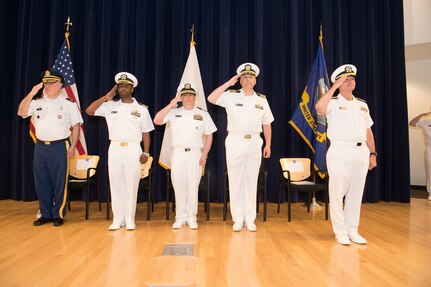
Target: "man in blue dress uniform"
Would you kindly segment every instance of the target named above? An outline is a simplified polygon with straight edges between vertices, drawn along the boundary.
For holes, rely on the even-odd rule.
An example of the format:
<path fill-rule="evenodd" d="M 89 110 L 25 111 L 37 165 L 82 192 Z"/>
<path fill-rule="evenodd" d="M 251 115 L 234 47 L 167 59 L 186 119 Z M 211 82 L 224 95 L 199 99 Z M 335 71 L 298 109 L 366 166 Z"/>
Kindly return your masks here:
<path fill-rule="evenodd" d="M 33 117 L 36 130 L 36 142 L 34 154 L 33 168 L 36 192 L 39 200 L 39 206 L 42 216 L 32 223 L 36 226 L 39 226 L 53 221 L 54 226 L 59 226 L 63 225 L 66 209 L 68 169 L 68 157 L 73 156 L 75 148 L 79 138 L 80 126 L 83 122 L 82 117 L 78 108 L 74 102 L 61 92 L 63 81 L 63 76 L 55 71 L 48 70 L 41 73 L 42 82 L 33 87 L 29 94 L 21 101 L 18 111 L 18 115 L 24 118 L 31 116 Z M 41 88 L 44 88 L 41 94 L 36 96 Z M 71 144 L 69 138 L 72 134 Z"/>

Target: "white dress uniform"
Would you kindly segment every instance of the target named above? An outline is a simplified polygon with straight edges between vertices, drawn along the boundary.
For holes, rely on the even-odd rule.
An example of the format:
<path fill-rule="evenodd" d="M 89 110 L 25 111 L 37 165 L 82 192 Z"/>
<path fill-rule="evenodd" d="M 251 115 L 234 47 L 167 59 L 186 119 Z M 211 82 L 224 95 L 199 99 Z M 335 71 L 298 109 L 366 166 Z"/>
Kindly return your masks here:
<path fill-rule="evenodd" d="M 268 125 L 275 121 L 265 96 L 253 92 L 253 96 L 246 96 L 242 90 L 231 90 L 223 93 L 217 101 L 216 104 L 226 109 L 228 122 L 228 135 L 225 142 L 227 164 L 229 179 L 230 206 L 232 217 L 234 223 L 254 223 L 256 216 L 256 204 L 258 175 L 262 156 L 262 147 L 263 141 L 260 135 L 262 131 L 262 125 Z"/>
<path fill-rule="evenodd" d="M 347 234 L 357 234 L 360 217 L 360 210 L 366 177 L 368 171 L 370 151 L 366 143 L 367 137 L 367 131 L 373 124 L 367 104 L 362 100 L 354 97 L 349 101 L 339 94 L 338 96 L 332 97 L 327 108 L 327 112 L 326 116 L 328 125 L 327 131 L 327 135 L 330 140 L 330 146 L 327 153 L 327 166 L 329 174 L 329 191 L 331 206 L 331 220 L 334 232 L 336 236 L 347 236 Z M 344 204 L 343 210 L 343 197 L 345 197 Z"/>
<path fill-rule="evenodd" d="M 110 146 L 108 152 L 108 167 L 112 201 L 113 217 L 113 224 L 119 226 L 124 226 L 134 228 L 134 224 L 136 208 L 138 187 L 140 178 L 141 166 L 139 159 L 142 152 L 141 146 L 142 134 L 154 130 L 154 126 L 147 107 L 139 103 L 133 98 L 133 103 L 124 103 L 120 101 L 122 100 L 105 102 L 95 111 L 95 116 L 105 117 L 108 127 L 109 132 Z"/>
<path fill-rule="evenodd" d="M 425 141 L 426 148 L 425 151 L 425 156 L 426 178 L 426 184 L 429 195 L 428 199 L 431 200 L 431 119 L 427 118 L 426 119 L 422 119 L 418 121 L 416 125 L 417 127 L 421 127 L 423 130 Z"/>
<path fill-rule="evenodd" d="M 202 167 L 199 162 L 204 144 L 203 139 L 203 135 L 208 135 L 214 133 L 217 129 L 209 113 L 199 108 L 195 108 L 191 110 L 187 110 L 183 107 L 170 110 L 163 120 L 163 123 L 170 123 L 172 139 L 171 168 L 171 178 L 175 193 L 176 209 L 176 221 L 184 224 L 188 221 L 195 222 L 198 208 L 198 187 L 201 179 L 202 171 Z"/>

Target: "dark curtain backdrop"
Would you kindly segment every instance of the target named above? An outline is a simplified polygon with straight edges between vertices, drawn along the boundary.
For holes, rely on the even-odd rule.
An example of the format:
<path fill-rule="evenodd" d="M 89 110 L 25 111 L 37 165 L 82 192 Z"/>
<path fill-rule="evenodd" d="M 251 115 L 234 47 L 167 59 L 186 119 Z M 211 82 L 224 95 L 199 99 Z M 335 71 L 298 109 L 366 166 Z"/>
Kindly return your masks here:
<path fill-rule="evenodd" d="M 378 153 L 378 167 L 368 174 L 365 196 L 366 202 L 389 201 L 409 202 L 409 165 L 402 0 L 256 0 L 148 1 L 128 0 L 116 1 L 106 0 L 40 1 L 1 1 L 0 8 L 1 110 L 0 115 L 2 126 L 0 145 L 1 154 L 0 199 L 35 200 L 32 166 L 34 146 L 29 135 L 29 121 L 15 115 L 20 101 L 40 80 L 39 75 L 42 70 L 52 66 L 64 37 L 66 19 L 69 15 L 73 23 L 70 39 L 76 81 L 83 110 L 93 101 L 114 87 L 114 74 L 120 71 L 130 71 L 140 80 L 135 95 L 138 100 L 148 105 L 152 116 L 167 104 L 174 95 L 182 74 L 189 51 L 190 27 L 195 23 L 197 50 L 206 95 L 234 75 L 238 65 L 247 61 L 255 62 L 262 70 L 255 90 L 266 94 L 275 118 L 273 126 L 272 157 L 262 162 L 269 172 L 269 199 L 275 201 L 278 190 L 279 158 L 311 156 L 310 150 L 288 123 L 305 87 L 317 49 L 319 32 L 322 22 L 326 62 L 329 74 L 342 63 L 354 63 L 358 68 L 356 96 L 367 100 L 375 123 L 373 127 Z M 208 165 L 211 171 L 212 201 L 222 201 L 223 173 L 226 167 L 224 142 L 226 135 L 226 115 L 224 110 L 208 103 L 208 109 L 218 127 Z M 83 114 L 88 153 L 101 155 L 100 165 L 104 191 L 108 186 L 107 167 L 108 133 L 104 118 L 91 118 Z M 156 200 L 164 200 L 166 174 L 157 162 L 165 127 L 157 127 L 152 134 L 151 154 L 155 156 Z"/>

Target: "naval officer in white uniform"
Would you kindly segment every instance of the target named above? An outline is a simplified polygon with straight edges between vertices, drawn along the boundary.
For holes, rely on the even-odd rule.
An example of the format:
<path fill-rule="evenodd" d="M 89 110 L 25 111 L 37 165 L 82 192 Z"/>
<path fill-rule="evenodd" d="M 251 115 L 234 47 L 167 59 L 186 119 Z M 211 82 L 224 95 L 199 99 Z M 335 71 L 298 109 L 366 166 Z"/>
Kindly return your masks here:
<path fill-rule="evenodd" d="M 155 125 L 162 125 L 169 122 L 172 139 L 171 166 L 171 178 L 175 193 L 176 209 L 176 213 L 175 222 L 172 227 L 176 230 L 186 224 L 192 229 L 197 229 L 198 227 L 196 215 L 198 210 L 198 188 L 211 146 L 213 138 L 213 134 L 217 129 L 208 112 L 205 111 L 195 106 L 196 96 L 198 92 L 197 88 L 195 84 L 186 82 L 181 84 L 178 88 L 176 97 L 164 108 L 157 113 L 154 119 Z M 177 108 L 178 101 L 182 101 L 182 107 Z"/>
<path fill-rule="evenodd" d="M 271 143 L 272 131 L 271 124 L 274 120 L 271 110 L 265 96 L 254 91 L 254 87 L 256 84 L 256 79 L 260 72 L 258 67 L 252 63 L 244 63 L 238 67 L 237 74 L 228 81 L 213 91 L 208 97 L 209 102 L 225 108 L 228 120 L 228 135 L 225 142 L 227 166 L 229 177 L 230 206 L 233 222 L 233 231 L 241 231 L 244 226 L 250 231 L 256 231 L 256 226 L 254 222 L 256 217 L 257 184 L 262 155 L 262 149 L 263 141 L 260 135 L 263 129 L 265 141 L 265 146 L 263 150 L 263 158 L 269 158 L 271 154 Z M 242 89 L 225 91 L 231 86 L 235 84 L 239 79 Z"/>
<path fill-rule="evenodd" d="M 343 245 L 350 245 L 350 240 L 359 244 L 364 244 L 368 242 L 358 232 L 360 217 L 360 211 L 367 172 L 377 166 L 377 156 L 372 129 L 373 122 L 370 115 L 368 106 L 365 101 L 352 95 L 356 85 L 355 81 L 357 70 L 354 65 L 347 64 L 341 66 L 334 71 L 331 77 L 333 84 L 329 91 L 319 99 L 315 106 L 318 113 L 326 115 L 328 127 L 327 134 L 330 141 L 330 146 L 327 153 L 327 166 L 329 174 L 329 191 L 331 207 L 331 221 L 337 242 Z M 338 88 L 339 94 L 333 97 Z"/>
<path fill-rule="evenodd" d="M 110 143 L 108 154 L 108 164 L 111 196 L 112 200 L 113 221 L 108 230 L 116 230 L 125 225 L 127 230 L 133 230 L 136 228 L 135 221 L 135 217 L 137 198 L 137 194 L 140 177 L 141 167 L 147 160 L 149 155 L 150 139 L 150 131 L 155 130 L 148 109 L 148 107 L 136 101 L 132 94 L 138 82 L 135 76 L 126 72 L 120 72 L 115 77 L 116 84 L 106 95 L 95 101 L 88 107 L 86 111 L 88 115 L 105 117 L 108 126 Z M 120 100 L 112 100 L 117 91 L 120 96 Z M 145 152 L 142 152 L 141 145 L 142 140 Z"/>
<path fill-rule="evenodd" d="M 431 200 L 431 117 L 430 119 L 431 112 L 426 112 L 428 113 L 423 113 L 419 115 L 410 121 L 410 126 L 414 127 L 418 127 L 422 128 L 425 140 L 425 146 L 426 144 L 425 153 L 425 164 L 426 178 L 426 182 L 427 192 L 429 193 L 428 200 Z"/>

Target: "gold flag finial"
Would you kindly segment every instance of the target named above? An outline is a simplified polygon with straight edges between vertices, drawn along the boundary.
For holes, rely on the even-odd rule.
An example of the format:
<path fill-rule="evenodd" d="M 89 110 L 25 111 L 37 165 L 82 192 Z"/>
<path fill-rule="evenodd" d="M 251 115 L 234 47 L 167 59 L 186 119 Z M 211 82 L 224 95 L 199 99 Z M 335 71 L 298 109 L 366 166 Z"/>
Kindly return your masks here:
<path fill-rule="evenodd" d="M 190 30 L 192 34 L 190 44 L 191 46 L 195 46 L 196 44 L 195 40 L 194 42 L 194 38 L 195 32 L 194 25 L 193 23 L 191 30 Z"/>
<path fill-rule="evenodd" d="M 73 24 L 70 20 L 70 16 L 69 16 L 66 23 L 65 24 L 66 28 L 65 37 L 69 51 L 70 51 L 70 46 L 68 36 L 69 38 L 69 27 L 73 25 Z"/>
<path fill-rule="evenodd" d="M 65 22 L 66 28 L 66 33 L 70 32 L 69 31 L 69 27 L 73 25 L 74 24 L 70 21 L 70 17 L 68 17 L 66 24 Z"/>
<path fill-rule="evenodd" d="M 320 32 L 319 39 L 321 43 L 323 40 L 323 28 L 322 23 L 321 21 L 320 28 Z"/>

